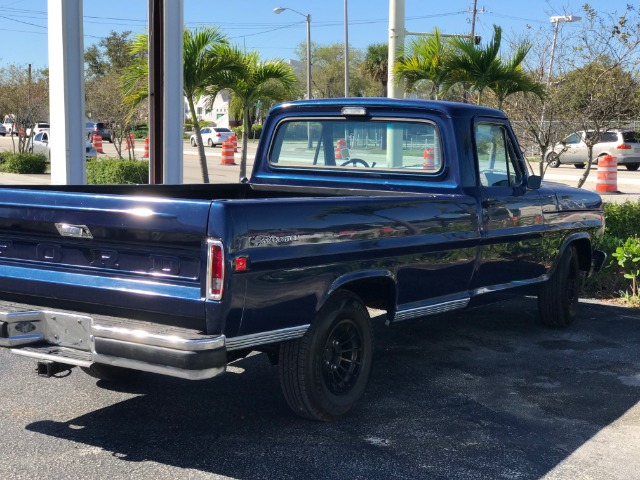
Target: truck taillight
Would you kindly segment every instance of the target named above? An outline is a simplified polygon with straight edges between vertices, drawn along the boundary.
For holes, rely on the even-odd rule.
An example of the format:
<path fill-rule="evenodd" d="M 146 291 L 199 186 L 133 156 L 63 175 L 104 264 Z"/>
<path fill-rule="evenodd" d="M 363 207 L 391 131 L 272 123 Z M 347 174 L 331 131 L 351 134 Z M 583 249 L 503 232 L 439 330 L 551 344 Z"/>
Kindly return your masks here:
<path fill-rule="evenodd" d="M 632 146 L 628 144 L 621 144 L 616 147 L 618 149 L 632 149 Z"/>
<path fill-rule="evenodd" d="M 208 256 L 207 279 L 207 283 L 206 287 L 207 291 L 207 298 L 214 300 L 221 300 L 223 295 L 225 267 L 224 250 L 223 245 L 220 241 L 214 240 L 208 240 Z"/>

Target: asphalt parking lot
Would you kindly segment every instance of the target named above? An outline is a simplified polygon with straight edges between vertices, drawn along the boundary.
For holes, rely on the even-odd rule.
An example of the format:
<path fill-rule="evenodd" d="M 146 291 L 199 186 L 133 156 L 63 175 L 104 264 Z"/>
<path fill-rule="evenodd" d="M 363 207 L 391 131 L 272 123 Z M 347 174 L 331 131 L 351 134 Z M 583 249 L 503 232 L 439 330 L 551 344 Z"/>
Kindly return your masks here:
<path fill-rule="evenodd" d="M 439 316 L 388 328 L 376 317 L 376 350 L 374 371 L 366 396 L 351 415 L 341 421 L 328 424 L 306 421 L 291 415 L 280 392 L 276 370 L 262 354 L 239 361 L 227 375 L 197 383 L 143 373 L 136 384 L 113 388 L 75 369 L 65 378 L 39 378 L 34 374 L 35 361 L 0 351 L 0 421 L 2 428 L 0 478 L 22 479 L 45 478 L 139 479 L 210 478 L 261 479 L 491 479 L 503 478 L 588 479 L 632 479 L 640 476 L 640 312 L 599 303 L 581 303 L 579 321 L 568 330 L 552 330 L 537 325 L 536 301 L 523 299 L 454 314 Z"/>

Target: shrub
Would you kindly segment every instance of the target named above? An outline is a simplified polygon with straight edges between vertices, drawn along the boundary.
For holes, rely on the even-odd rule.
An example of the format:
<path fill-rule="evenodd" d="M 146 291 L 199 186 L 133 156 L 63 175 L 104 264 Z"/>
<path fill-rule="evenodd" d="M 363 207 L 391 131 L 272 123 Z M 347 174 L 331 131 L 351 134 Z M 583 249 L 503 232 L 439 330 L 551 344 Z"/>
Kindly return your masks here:
<path fill-rule="evenodd" d="M 7 173 L 30 174 L 42 174 L 46 172 L 47 164 L 47 160 L 45 156 L 41 154 L 3 152 L 0 155 L 0 171 Z"/>
<path fill-rule="evenodd" d="M 251 129 L 252 131 L 252 138 L 255 139 L 259 139 L 261 135 L 263 125 L 261 124 L 253 124 Z"/>
<path fill-rule="evenodd" d="M 612 255 L 617 261 L 619 265 L 624 271 L 624 278 L 631 280 L 631 296 L 636 297 L 638 296 L 638 290 L 637 279 L 640 275 L 640 238 L 636 236 L 627 239 L 623 245 L 618 247 Z"/>
<path fill-rule="evenodd" d="M 105 158 L 103 159 L 87 161 L 87 184 L 144 184 L 148 183 L 149 173 L 149 166 L 147 161 L 134 161 Z"/>
<path fill-rule="evenodd" d="M 232 131 L 236 136 L 239 141 L 243 138 L 242 137 L 244 131 L 243 126 L 239 126 L 235 127 L 232 127 L 230 128 Z"/>
<path fill-rule="evenodd" d="M 633 202 L 627 201 L 621 204 L 606 203 L 604 207 L 606 222 L 606 234 L 619 239 L 623 241 L 628 238 L 636 235 L 640 235 L 640 202 Z"/>

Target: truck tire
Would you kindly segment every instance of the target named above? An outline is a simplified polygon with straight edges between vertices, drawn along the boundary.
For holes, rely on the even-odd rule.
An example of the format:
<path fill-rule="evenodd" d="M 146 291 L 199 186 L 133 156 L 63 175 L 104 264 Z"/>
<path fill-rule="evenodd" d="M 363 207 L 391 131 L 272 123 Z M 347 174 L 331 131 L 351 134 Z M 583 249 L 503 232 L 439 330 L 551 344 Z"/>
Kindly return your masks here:
<path fill-rule="evenodd" d="M 565 250 L 554 272 L 547 282 L 541 285 L 538 296 L 538 303 L 541 323 L 547 326 L 556 327 L 565 327 L 570 325 L 575 319 L 579 296 L 585 274 L 579 268 L 578 254 L 575 246 L 570 245 Z"/>
<path fill-rule="evenodd" d="M 123 383 L 132 379 L 138 375 L 139 371 L 126 368 L 103 364 L 94 363 L 87 367 L 81 367 L 82 371 L 94 378 L 108 382 Z"/>
<path fill-rule="evenodd" d="M 299 416 L 315 420 L 326 421 L 337 419 L 351 410 L 363 394 L 366 388 L 371 370 L 373 355 L 373 336 L 368 311 L 360 299 L 355 295 L 346 291 L 339 291 L 330 298 L 320 311 L 317 317 L 303 337 L 281 344 L 279 356 L 280 381 L 285 398 L 291 409 Z"/>

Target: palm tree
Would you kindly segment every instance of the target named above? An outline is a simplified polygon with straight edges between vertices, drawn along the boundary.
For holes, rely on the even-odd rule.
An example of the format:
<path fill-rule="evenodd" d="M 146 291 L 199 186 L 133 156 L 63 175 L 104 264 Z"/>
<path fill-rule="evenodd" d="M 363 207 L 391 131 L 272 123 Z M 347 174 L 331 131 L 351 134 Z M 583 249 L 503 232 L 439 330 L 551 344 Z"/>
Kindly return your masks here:
<path fill-rule="evenodd" d="M 200 131 L 200 124 L 197 117 L 195 105 L 207 89 L 209 79 L 214 72 L 228 71 L 238 71 L 238 66 L 233 59 L 225 56 L 227 41 L 224 35 L 215 27 L 202 27 L 192 30 L 184 29 L 183 92 L 187 100 L 197 141 L 203 183 L 209 183 L 209 176 L 205 153 Z M 124 87 L 127 101 L 131 106 L 136 106 L 148 97 L 148 37 L 145 33 L 135 36 L 131 53 L 139 57 L 139 61 L 126 69 L 123 78 Z"/>
<path fill-rule="evenodd" d="M 503 103 L 508 96 L 518 92 L 525 93 L 531 93 L 543 100 L 545 93 L 545 88 L 543 84 L 533 79 L 530 75 L 523 71 L 522 64 L 526 56 L 532 47 L 532 43 L 522 42 L 517 48 L 512 58 L 502 64 L 504 69 L 510 76 L 520 76 L 520 79 L 516 81 L 510 80 L 500 80 L 488 86 L 494 93 L 498 101 L 498 109 L 502 109 Z"/>
<path fill-rule="evenodd" d="M 240 68 L 234 70 L 230 69 L 213 71 L 208 79 L 207 93 L 213 97 L 219 90 L 228 89 L 242 104 L 244 133 L 242 137 L 242 148 L 240 170 L 241 181 L 246 175 L 247 151 L 247 144 L 248 136 L 251 130 L 250 111 L 258 100 L 266 99 L 277 100 L 283 100 L 294 95 L 297 81 L 293 68 L 282 60 L 261 61 L 257 52 L 244 53 L 235 47 L 223 47 L 223 55 Z"/>
<path fill-rule="evenodd" d="M 449 40 L 454 49 L 449 62 L 451 74 L 445 85 L 445 90 L 460 82 L 469 82 L 477 92 L 477 103 L 481 105 L 484 89 L 500 82 L 511 82 L 516 84 L 522 81 L 522 71 L 505 68 L 499 54 L 502 29 L 494 24 L 494 33 L 490 42 L 483 48 L 476 48 L 473 39 L 455 37 Z"/>
<path fill-rule="evenodd" d="M 447 81 L 450 74 L 449 64 L 452 53 L 452 49 L 449 42 L 443 42 L 439 29 L 435 28 L 431 35 L 419 38 L 410 42 L 406 52 L 396 63 L 394 73 L 398 81 L 403 78 L 407 83 L 407 90 L 412 89 L 418 81 L 425 80 L 432 82 L 431 94 L 438 101 L 442 87 Z"/>
<path fill-rule="evenodd" d="M 360 69 L 362 74 L 371 78 L 372 80 L 381 84 L 381 93 L 383 97 L 387 97 L 388 69 L 388 45 L 383 43 L 381 43 L 368 45 L 364 60 L 360 65 Z"/>

